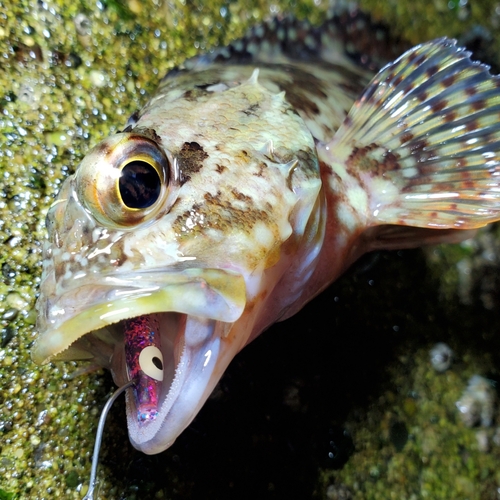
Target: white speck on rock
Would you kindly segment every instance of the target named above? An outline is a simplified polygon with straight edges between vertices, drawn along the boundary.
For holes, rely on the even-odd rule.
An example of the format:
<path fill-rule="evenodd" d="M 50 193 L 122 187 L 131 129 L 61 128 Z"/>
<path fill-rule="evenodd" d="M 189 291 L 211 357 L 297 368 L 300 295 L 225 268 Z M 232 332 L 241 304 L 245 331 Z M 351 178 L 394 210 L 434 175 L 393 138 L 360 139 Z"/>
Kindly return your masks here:
<path fill-rule="evenodd" d="M 465 425 L 469 427 L 479 424 L 484 427 L 488 427 L 492 425 L 494 410 L 496 399 L 496 393 L 493 386 L 493 382 L 479 375 L 474 375 L 469 380 L 468 385 L 459 401 L 455 402 L 460 414 L 460 416 Z"/>
<path fill-rule="evenodd" d="M 454 355 L 453 351 L 447 344 L 440 342 L 435 345 L 430 351 L 430 359 L 432 366 L 436 371 L 441 373 L 446 371 L 452 364 Z"/>

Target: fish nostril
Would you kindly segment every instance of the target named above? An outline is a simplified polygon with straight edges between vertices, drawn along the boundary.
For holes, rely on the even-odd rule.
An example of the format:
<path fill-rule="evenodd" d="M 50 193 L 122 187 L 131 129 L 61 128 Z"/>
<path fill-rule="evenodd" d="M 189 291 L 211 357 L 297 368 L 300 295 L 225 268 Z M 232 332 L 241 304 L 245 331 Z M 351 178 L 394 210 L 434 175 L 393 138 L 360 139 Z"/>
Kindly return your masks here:
<path fill-rule="evenodd" d="M 136 160 L 127 164 L 122 168 L 119 180 L 119 187 L 120 195 L 124 204 L 129 208 L 134 209 L 141 209 L 150 207 L 157 201 L 160 196 L 161 190 L 161 179 L 155 167 L 142 160 Z"/>

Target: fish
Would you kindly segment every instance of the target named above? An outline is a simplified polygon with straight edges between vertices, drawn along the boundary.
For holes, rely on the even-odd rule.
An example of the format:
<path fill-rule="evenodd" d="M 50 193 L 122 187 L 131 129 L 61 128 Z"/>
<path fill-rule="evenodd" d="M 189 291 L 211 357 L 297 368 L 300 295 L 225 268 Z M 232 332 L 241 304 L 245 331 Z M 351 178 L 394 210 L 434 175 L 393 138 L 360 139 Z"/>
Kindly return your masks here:
<path fill-rule="evenodd" d="M 64 183 L 47 214 L 42 276 L 38 303 L 37 337 L 32 349 L 32 360 L 41 364 L 52 361 L 83 360 L 110 369 L 117 386 L 125 387 L 128 433 L 134 447 L 150 455 L 166 450 L 193 420 L 238 352 L 274 323 L 288 319 L 331 284 L 362 255 L 373 250 L 411 248 L 426 244 L 456 243 L 472 236 L 476 229 L 500 219 L 500 79 L 453 41 L 445 37 L 399 51 L 389 36 L 382 36 L 361 13 L 331 16 L 320 28 L 289 17 L 271 19 L 232 44 L 195 57 L 167 73 L 145 106 L 130 117 L 123 129 L 94 146 Z"/>

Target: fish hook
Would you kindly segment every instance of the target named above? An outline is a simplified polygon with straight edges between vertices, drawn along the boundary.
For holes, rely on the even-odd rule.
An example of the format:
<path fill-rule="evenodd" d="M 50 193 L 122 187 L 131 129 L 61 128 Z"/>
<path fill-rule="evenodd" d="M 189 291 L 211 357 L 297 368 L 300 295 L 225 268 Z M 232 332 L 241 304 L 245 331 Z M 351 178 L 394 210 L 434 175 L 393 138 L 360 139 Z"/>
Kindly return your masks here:
<path fill-rule="evenodd" d="M 99 421 L 96 438 L 93 454 L 92 461 L 90 481 L 89 488 L 83 500 L 94 500 L 94 490 L 96 482 L 96 478 L 98 461 L 105 421 L 110 408 L 120 394 L 133 385 L 133 381 L 130 381 L 117 389 L 108 400 L 105 405 L 101 414 Z"/>

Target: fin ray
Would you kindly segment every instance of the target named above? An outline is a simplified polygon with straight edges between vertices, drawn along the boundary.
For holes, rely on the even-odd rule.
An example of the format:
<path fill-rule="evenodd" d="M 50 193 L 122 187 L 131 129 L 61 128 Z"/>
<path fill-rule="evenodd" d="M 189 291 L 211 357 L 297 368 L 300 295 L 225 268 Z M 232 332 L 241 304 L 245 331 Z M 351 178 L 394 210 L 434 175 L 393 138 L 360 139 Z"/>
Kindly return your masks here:
<path fill-rule="evenodd" d="M 331 166 L 335 179 L 332 189 L 338 188 L 340 178 L 346 188 L 360 184 L 368 196 L 367 206 L 358 208 L 359 215 L 368 226 L 383 224 L 413 225 L 418 227 L 468 229 L 477 228 L 500 218 L 500 77 L 490 75 L 488 66 L 470 60 L 470 53 L 456 46 L 454 41 L 443 38 L 413 48 L 380 71 L 353 106 L 346 119 L 331 142 L 319 146 L 320 156 Z"/>

